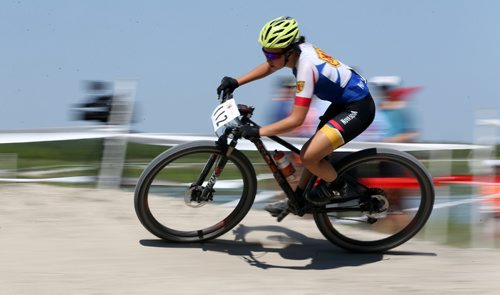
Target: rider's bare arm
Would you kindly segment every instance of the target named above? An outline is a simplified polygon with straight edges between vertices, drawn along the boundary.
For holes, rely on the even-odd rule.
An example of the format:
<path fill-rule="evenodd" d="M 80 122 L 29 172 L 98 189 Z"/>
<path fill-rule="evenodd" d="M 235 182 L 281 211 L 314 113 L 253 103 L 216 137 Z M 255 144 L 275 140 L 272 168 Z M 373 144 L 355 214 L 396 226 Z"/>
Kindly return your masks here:
<path fill-rule="evenodd" d="M 280 134 L 288 132 L 302 125 L 306 117 L 307 112 L 309 107 L 295 105 L 292 110 L 291 114 L 287 117 L 281 120 L 266 126 L 261 127 L 259 132 L 260 136 L 271 136 Z"/>
<path fill-rule="evenodd" d="M 247 73 L 237 79 L 238 82 L 240 86 L 255 80 L 257 80 L 267 76 L 275 71 L 271 67 L 267 62 L 264 63 L 259 65 Z"/>

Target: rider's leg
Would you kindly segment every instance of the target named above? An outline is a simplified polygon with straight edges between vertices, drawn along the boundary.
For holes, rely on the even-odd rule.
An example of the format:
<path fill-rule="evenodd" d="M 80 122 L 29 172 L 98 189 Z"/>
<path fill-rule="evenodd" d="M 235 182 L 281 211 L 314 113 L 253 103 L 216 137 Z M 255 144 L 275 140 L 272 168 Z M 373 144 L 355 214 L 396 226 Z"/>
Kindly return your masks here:
<path fill-rule="evenodd" d="M 308 182 L 313 175 L 315 175 L 328 182 L 332 182 L 336 179 L 337 174 L 334 168 L 331 164 L 325 157 L 331 153 L 334 149 L 329 138 L 321 132 L 317 132 L 314 136 L 305 143 L 301 151 L 301 161 L 304 167 L 299 182 L 295 191 L 296 199 L 299 207 L 305 206 L 306 202 L 303 193 Z M 340 146 L 343 142 L 342 137 L 336 139 Z"/>
<path fill-rule="evenodd" d="M 305 207 L 306 201 L 305 197 L 303 194 L 305 188 L 309 180 L 313 175 L 312 173 L 308 171 L 306 167 L 304 166 L 301 172 L 300 178 L 297 182 L 296 187 L 292 187 L 295 193 L 295 199 L 296 203 L 290 205 L 298 209 Z M 288 198 L 280 201 L 271 203 L 267 205 L 263 208 L 274 216 L 279 215 L 282 211 L 288 209 L 290 204 Z M 309 145 L 312 139 L 310 139 L 303 145 L 303 151 Z M 304 163 L 301 164 L 304 165 Z"/>
<path fill-rule="evenodd" d="M 325 128 L 321 128 L 310 140 L 308 145 L 301 150 L 301 160 L 305 168 L 313 174 L 327 182 L 333 182 L 337 177 L 337 173 L 332 165 L 325 157 L 333 152 L 335 149 L 344 144 L 344 141 L 340 133 L 335 129 L 332 130 L 328 129 L 328 133 L 324 132 Z"/>
<path fill-rule="evenodd" d="M 342 112 L 343 108 L 335 105 L 331 104 L 325 112 L 320 118 L 320 122 L 318 126 L 317 131 L 303 146 L 301 152 L 301 160 L 307 163 L 303 163 L 304 167 L 304 171 L 297 188 L 304 190 L 310 178 L 313 174 L 327 180 L 333 181 L 337 176 L 336 172 L 331 164 L 323 158 L 334 150 L 326 133 L 320 131 L 330 119 Z M 335 140 L 342 143 L 337 145 L 335 148 L 341 145 L 344 141 L 340 139 L 335 139 Z M 309 170 L 312 166 L 312 170 L 308 171 Z M 329 135 L 332 132 L 328 132 Z"/>
<path fill-rule="evenodd" d="M 324 180 L 328 184 L 322 183 L 328 187 L 322 187 L 322 191 L 327 193 L 332 191 L 333 183 L 337 177 L 337 173 L 331 163 L 325 157 L 333 152 L 332 151 L 345 143 L 340 132 L 325 125 L 325 126 L 318 130 L 314 136 L 305 143 L 301 151 L 301 161 L 304 167 L 302 174 L 295 193 L 297 203 L 292 206 L 302 208 L 306 205 L 306 197 L 310 200 L 309 196 L 304 196 L 303 192 L 310 178 L 313 174 Z M 274 215 L 279 214 L 286 205 L 286 202 L 276 202 L 264 207 L 267 211 Z M 327 201 L 333 196 L 323 194 L 317 194 L 318 201 L 312 203 L 317 204 Z"/>
<path fill-rule="evenodd" d="M 323 135 L 318 135 L 318 131 L 314 136 L 309 139 L 304 145 L 301 151 L 301 161 L 304 166 L 300 179 L 298 183 L 298 189 L 304 190 L 310 178 L 314 175 L 318 176 L 323 179 L 327 179 L 333 181 L 336 177 L 336 172 L 332 165 L 327 161 L 324 157 L 330 154 L 335 149 L 329 148 L 329 144 L 325 143 L 325 139 Z M 321 174 L 311 173 L 311 171 L 318 171 L 319 170 L 324 170 L 325 173 L 318 172 Z M 314 167 L 310 170 L 311 165 L 316 165 L 319 169 Z M 312 141 L 314 141 L 313 147 L 310 147 Z M 303 162 L 306 161 L 307 163 Z"/>
<path fill-rule="evenodd" d="M 368 127 L 373 120 L 375 109 L 372 97 L 368 95 L 366 98 L 361 101 L 348 105 L 331 105 L 320 119 L 321 120 L 316 133 L 303 147 L 301 151 L 301 157 L 304 167 L 298 186 L 295 192 L 296 198 L 300 206 L 305 203 L 303 196 L 303 192 L 312 174 L 317 176 L 324 180 L 321 184 L 322 192 L 333 193 L 332 189 L 336 190 L 343 187 L 341 182 L 336 183 L 337 173 L 332 165 L 325 157 L 341 146 L 355 137 Z M 325 194 L 316 194 L 319 198 L 318 202 L 313 202 L 310 196 L 312 192 L 306 196 L 309 201 L 320 206 L 324 201 L 328 202 L 332 195 L 324 197 Z M 265 208 L 270 212 L 275 208 Z"/>
<path fill-rule="evenodd" d="M 328 203 L 331 198 L 338 196 L 340 190 L 344 191 L 340 194 L 345 194 L 345 190 L 345 186 L 342 180 L 337 180 L 337 173 L 331 163 L 327 160 L 324 157 L 351 140 L 357 136 L 369 126 L 373 120 L 375 110 L 372 96 L 368 96 L 361 100 L 342 107 L 334 106 L 332 108 L 337 107 L 337 112 L 333 113 L 330 107 L 325 114 L 322 119 L 318 130 L 306 148 L 301 151 L 302 160 L 305 167 L 324 181 L 317 186 L 308 194 L 307 199 L 314 204 L 319 205 L 324 203 Z"/>
<path fill-rule="evenodd" d="M 307 185 L 307 184 L 309 180 L 313 175 L 310 171 L 308 171 L 306 167 L 303 164 L 303 167 L 299 182 L 298 181 L 297 189 L 303 191 Z M 312 138 L 310 138 L 303 146 L 301 152 L 302 154 L 302 150 L 307 148 L 309 145 Z"/>

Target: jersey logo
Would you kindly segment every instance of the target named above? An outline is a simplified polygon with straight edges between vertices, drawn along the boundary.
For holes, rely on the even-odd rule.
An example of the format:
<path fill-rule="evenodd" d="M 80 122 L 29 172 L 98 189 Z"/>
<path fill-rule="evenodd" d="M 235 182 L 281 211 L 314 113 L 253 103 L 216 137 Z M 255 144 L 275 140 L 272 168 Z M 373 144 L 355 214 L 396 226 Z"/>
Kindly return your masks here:
<path fill-rule="evenodd" d="M 340 62 L 336 59 L 331 56 L 325 52 L 318 48 L 314 48 L 318 56 L 318 58 L 326 62 L 335 67 L 336 67 L 340 66 Z"/>
<path fill-rule="evenodd" d="M 296 86 L 296 92 L 298 93 L 302 92 L 303 88 L 304 90 L 305 81 L 297 81 Z"/>

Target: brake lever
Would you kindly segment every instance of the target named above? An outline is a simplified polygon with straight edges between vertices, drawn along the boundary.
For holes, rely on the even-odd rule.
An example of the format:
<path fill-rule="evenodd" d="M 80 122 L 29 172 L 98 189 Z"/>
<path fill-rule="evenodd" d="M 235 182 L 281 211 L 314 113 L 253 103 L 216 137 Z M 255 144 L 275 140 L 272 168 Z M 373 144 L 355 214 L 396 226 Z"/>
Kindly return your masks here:
<path fill-rule="evenodd" d="M 233 96 L 231 92 L 229 93 L 224 92 L 226 91 L 221 91 L 221 93 L 219 95 L 218 99 L 220 103 L 221 104 L 228 100 L 230 100 Z"/>

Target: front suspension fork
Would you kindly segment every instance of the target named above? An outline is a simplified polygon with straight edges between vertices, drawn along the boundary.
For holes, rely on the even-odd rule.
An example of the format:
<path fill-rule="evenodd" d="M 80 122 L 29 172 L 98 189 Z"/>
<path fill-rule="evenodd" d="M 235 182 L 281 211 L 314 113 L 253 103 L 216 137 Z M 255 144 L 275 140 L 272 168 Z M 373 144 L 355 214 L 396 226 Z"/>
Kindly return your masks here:
<path fill-rule="evenodd" d="M 236 145 L 238 139 L 234 137 L 229 145 L 227 143 L 227 138 L 230 132 L 225 132 L 225 134 L 219 138 L 217 142 L 217 146 L 221 148 L 222 152 L 220 156 L 216 154 L 212 154 L 198 178 L 195 185 L 201 186 L 211 170 L 215 163 L 216 165 L 206 185 L 203 189 L 200 199 L 201 201 L 205 201 L 209 199 L 214 191 L 213 187 L 214 187 L 217 180 L 221 174 L 224 168 L 228 161 L 228 158 Z"/>

